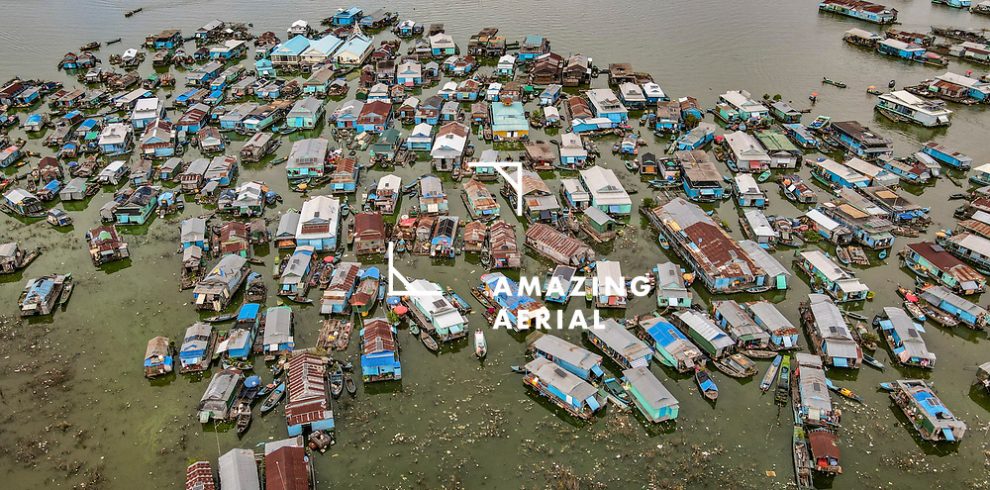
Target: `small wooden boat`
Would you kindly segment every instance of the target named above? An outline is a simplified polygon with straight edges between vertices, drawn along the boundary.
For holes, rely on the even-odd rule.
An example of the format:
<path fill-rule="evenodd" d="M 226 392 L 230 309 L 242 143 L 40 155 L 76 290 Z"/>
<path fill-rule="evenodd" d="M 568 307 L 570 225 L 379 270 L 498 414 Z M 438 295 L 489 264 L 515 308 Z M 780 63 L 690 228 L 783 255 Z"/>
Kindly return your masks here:
<path fill-rule="evenodd" d="M 109 46 L 110 45 L 115 44 L 121 42 L 121 38 L 119 37 L 117 38 L 106 41 L 106 43 L 105 44 Z"/>
<path fill-rule="evenodd" d="M 519 365 L 511 365 L 510 368 L 512 372 L 519 374 L 525 374 L 526 372 L 525 368 Z"/>
<path fill-rule="evenodd" d="M 475 330 L 474 337 L 475 355 L 480 359 L 484 359 L 487 354 L 487 344 L 484 333 L 480 328 Z"/>
<path fill-rule="evenodd" d="M 339 398 L 343 391 L 344 387 L 344 376 L 342 368 L 337 364 L 335 368 L 330 375 L 330 389 L 332 397 L 335 399 Z"/>
<path fill-rule="evenodd" d="M 867 364 L 881 371 L 885 370 L 885 365 L 873 357 L 869 355 L 864 353 L 863 356 L 863 361 Z"/>
<path fill-rule="evenodd" d="M 213 316 L 203 319 L 204 322 L 209 323 L 222 323 L 227 322 L 233 320 L 237 317 L 237 313 L 229 313 L 225 314 Z"/>
<path fill-rule="evenodd" d="M 695 366 L 695 372 L 694 377 L 697 384 L 703 395 L 706 398 L 712 401 L 718 400 L 718 387 L 712 379 L 707 369 L 701 365 Z"/>
<path fill-rule="evenodd" d="M 802 425 L 796 422 L 793 428 L 792 443 L 792 447 L 795 475 L 795 482 L 798 490 L 813 490 L 813 465 L 809 456 L 809 448 L 807 436 Z"/>
<path fill-rule="evenodd" d="M 625 162 L 625 166 L 629 171 L 633 172 L 637 170 L 638 170 L 639 166 L 635 161 L 631 160 Z"/>
<path fill-rule="evenodd" d="M 58 302 L 59 306 L 65 306 L 69 300 L 74 289 L 75 284 L 71 276 L 67 274 L 65 279 L 63 283 L 63 288 L 59 296 Z"/>
<path fill-rule="evenodd" d="M 125 11 L 124 16 L 128 18 L 134 15 L 143 11 L 143 8 L 138 8 L 126 12 Z"/>
<path fill-rule="evenodd" d="M 280 402 L 284 396 L 286 388 L 286 384 L 284 381 L 279 383 L 279 385 L 274 388 L 264 401 L 261 407 L 261 413 L 266 414 L 275 408 Z"/>
<path fill-rule="evenodd" d="M 790 356 L 785 356 L 782 361 L 780 368 L 778 372 L 777 382 L 775 390 L 775 403 L 780 406 L 785 406 L 790 398 Z"/>
<path fill-rule="evenodd" d="M 80 47 L 80 51 L 92 51 L 97 50 L 100 48 L 101 44 L 97 41 L 92 41 L 88 43 L 81 46 Z"/>
<path fill-rule="evenodd" d="M 879 388 L 884 391 L 888 392 L 892 392 L 895 390 L 895 386 L 891 383 L 887 382 L 883 382 L 879 383 Z"/>
<path fill-rule="evenodd" d="M 826 384 L 828 389 L 846 398 L 856 401 L 860 403 L 864 403 L 863 399 L 848 388 L 836 386 L 829 378 L 826 378 Z"/>
<path fill-rule="evenodd" d="M 945 327 L 955 327 L 959 325 L 959 320 L 951 315 L 926 304 L 921 307 L 927 319 L 931 320 Z"/>
<path fill-rule="evenodd" d="M 779 369 L 783 358 L 779 353 L 774 359 L 768 368 L 760 384 L 760 388 L 761 392 L 766 393 L 771 387 Z"/>
<path fill-rule="evenodd" d="M 948 199 L 951 200 L 964 200 L 969 198 L 969 195 L 965 193 L 955 193 L 950 195 Z"/>
<path fill-rule="evenodd" d="M 439 345 L 436 340 L 425 331 L 420 331 L 419 337 L 422 342 L 426 348 L 432 352 L 439 352 Z"/>
<path fill-rule="evenodd" d="M 236 420 L 236 432 L 239 438 L 247 431 L 250 425 L 252 420 L 252 416 L 250 411 L 238 413 Z"/>
<path fill-rule="evenodd" d="M 760 183 L 764 183 L 769 180 L 773 173 L 769 170 L 767 170 L 758 175 L 756 180 Z"/>
<path fill-rule="evenodd" d="M 860 321 L 867 321 L 867 318 L 863 315 L 852 311 L 846 310 L 842 312 L 844 313 L 844 315 L 849 318 Z"/>
<path fill-rule="evenodd" d="M 628 394 L 619 381 L 613 377 L 603 380 L 602 390 L 608 399 L 619 408 L 624 411 L 631 409 L 631 400 Z"/>
<path fill-rule="evenodd" d="M 277 380 L 260 388 L 259 390 L 251 402 L 255 402 L 268 396 L 281 382 Z"/>
<path fill-rule="evenodd" d="M 344 376 L 344 383 L 345 389 L 349 396 L 354 397 L 356 396 L 357 390 L 355 382 L 349 374 Z"/>
<path fill-rule="evenodd" d="M 849 253 L 846 248 L 839 246 L 836 249 L 836 256 L 839 262 L 843 265 L 848 265 L 851 263 L 851 259 Z"/>
<path fill-rule="evenodd" d="M 420 332 L 420 328 L 415 322 L 411 322 L 408 328 L 410 334 L 414 335 L 415 336 L 419 336 Z"/>
<path fill-rule="evenodd" d="M 830 79 L 830 78 L 825 77 L 822 79 L 822 83 L 825 84 L 831 85 L 840 88 L 846 88 L 847 84 L 843 82 Z"/>
<path fill-rule="evenodd" d="M 920 322 L 924 322 L 927 318 L 922 309 L 922 308 L 915 303 L 908 301 L 904 301 L 903 304 L 904 309 L 916 320 Z"/>
<path fill-rule="evenodd" d="M 718 360 L 714 362 L 717 369 L 727 375 L 734 378 L 744 378 L 751 377 L 758 373 L 758 369 L 754 362 L 741 353 L 736 353 Z"/>

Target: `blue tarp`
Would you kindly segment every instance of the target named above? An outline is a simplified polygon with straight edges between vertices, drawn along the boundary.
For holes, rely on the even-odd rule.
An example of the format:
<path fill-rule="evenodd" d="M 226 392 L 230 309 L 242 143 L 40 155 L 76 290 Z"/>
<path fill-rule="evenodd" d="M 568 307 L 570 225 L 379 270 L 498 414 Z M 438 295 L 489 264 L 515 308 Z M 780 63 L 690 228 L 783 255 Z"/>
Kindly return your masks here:
<path fill-rule="evenodd" d="M 254 303 L 249 303 L 241 306 L 238 312 L 237 321 L 248 320 L 253 320 L 257 318 L 260 310 L 261 305 Z"/>
<path fill-rule="evenodd" d="M 847 359 L 843 358 L 835 357 L 837 358 L 833 358 L 833 365 L 837 367 L 848 367 Z"/>
<path fill-rule="evenodd" d="M 600 366 L 596 364 L 592 366 L 591 370 L 592 374 L 596 376 L 596 377 L 600 377 L 604 376 L 604 372 Z"/>
<path fill-rule="evenodd" d="M 593 396 L 591 397 L 590 397 L 586 400 L 588 405 L 592 410 L 593 411 L 597 411 L 600 407 L 600 406 L 597 399 Z"/>

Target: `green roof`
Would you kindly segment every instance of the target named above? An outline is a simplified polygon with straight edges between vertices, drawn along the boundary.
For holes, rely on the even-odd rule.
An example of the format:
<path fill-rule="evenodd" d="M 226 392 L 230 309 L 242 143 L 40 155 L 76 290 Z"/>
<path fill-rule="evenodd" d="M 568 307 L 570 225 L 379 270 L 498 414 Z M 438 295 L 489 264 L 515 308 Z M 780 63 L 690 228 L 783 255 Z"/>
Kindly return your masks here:
<path fill-rule="evenodd" d="M 781 132 L 774 130 L 765 130 L 757 132 L 755 136 L 764 147 L 769 151 L 777 151 L 800 152 L 794 144 Z"/>

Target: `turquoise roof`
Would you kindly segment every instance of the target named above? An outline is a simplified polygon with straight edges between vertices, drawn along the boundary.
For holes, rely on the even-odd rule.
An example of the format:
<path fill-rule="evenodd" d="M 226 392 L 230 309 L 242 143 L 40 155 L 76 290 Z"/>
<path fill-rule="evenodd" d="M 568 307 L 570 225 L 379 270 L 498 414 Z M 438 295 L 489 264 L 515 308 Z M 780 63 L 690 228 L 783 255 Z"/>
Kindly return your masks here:
<path fill-rule="evenodd" d="M 492 120 L 492 131 L 517 131 L 528 130 L 529 126 L 525 116 L 525 110 L 521 102 L 516 101 L 509 105 L 501 103 L 496 103 L 491 106 Z"/>
<path fill-rule="evenodd" d="M 293 56 L 298 56 L 310 46 L 311 41 L 303 35 L 297 35 L 291 39 L 278 45 L 272 52 L 272 55 Z"/>
<path fill-rule="evenodd" d="M 311 41 L 309 44 L 309 48 L 315 49 L 325 55 L 329 56 L 345 42 L 337 37 L 329 34 L 321 39 Z"/>

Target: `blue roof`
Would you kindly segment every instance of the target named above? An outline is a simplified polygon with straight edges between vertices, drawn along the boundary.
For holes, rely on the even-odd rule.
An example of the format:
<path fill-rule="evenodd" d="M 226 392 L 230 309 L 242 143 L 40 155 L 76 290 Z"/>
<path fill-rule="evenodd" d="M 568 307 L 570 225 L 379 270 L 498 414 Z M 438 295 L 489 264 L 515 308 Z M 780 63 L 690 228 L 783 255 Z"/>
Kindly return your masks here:
<path fill-rule="evenodd" d="M 531 45 L 538 45 L 543 43 L 543 36 L 539 35 L 527 35 L 524 40 L 524 44 Z"/>
<path fill-rule="evenodd" d="M 362 13 L 362 9 L 359 7 L 353 6 L 345 10 L 338 11 L 335 15 L 335 17 L 351 17 L 359 15 Z"/>
<path fill-rule="evenodd" d="M 346 43 L 342 46 L 338 52 L 338 54 L 346 52 L 350 52 L 359 55 L 365 52 L 372 43 L 371 38 L 360 36 L 354 36 L 346 41 Z"/>
<path fill-rule="evenodd" d="M 27 118 L 27 122 L 30 123 L 37 123 L 42 121 L 42 114 L 32 114 Z"/>
<path fill-rule="evenodd" d="M 341 39 L 329 34 L 321 38 L 310 42 L 309 47 L 319 51 L 326 55 L 330 55 L 345 42 Z"/>
<path fill-rule="evenodd" d="M 98 125 L 98 121 L 95 119 L 90 118 L 85 120 L 80 124 L 80 129 L 90 129 L 95 127 Z"/>
<path fill-rule="evenodd" d="M 310 46 L 310 40 L 302 35 L 297 35 L 291 39 L 280 44 L 272 51 L 272 55 L 287 55 L 291 56 L 294 55 L 298 56 Z"/>
<path fill-rule="evenodd" d="M 667 346 L 672 344 L 678 340 L 682 340 L 687 341 L 687 338 L 675 326 L 668 322 L 659 319 L 655 324 L 647 329 L 647 332 L 656 343 L 662 346 Z"/>
<path fill-rule="evenodd" d="M 495 300 L 506 309 L 515 310 L 521 306 L 536 302 L 536 300 L 528 296 L 516 294 L 509 295 L 499 291 L 495 296 Z M 518 293 L 519 287 L 516 282 L 500 273 L 491 273 L 483 275 L 481 279 L 489 289 L 495 291 L 497 283 L 504 280 L 513 293 Z"/>
<path fill-rule="evenodd" d="M 248 303 L 243 305 L 242 305 L 238 312 L 237 321 L 245 320 L 253 320 L 258 317 L 260 311 L 261 305 L 256 303 Z"/>
<path fill-rule="evenodd" d="M 920 407 L 922 407 L 932 418 L 936 418 L 941 415 L 945 415 L 949 418 L 954 418 L 950 411 L 930 392 L 926 391 L 920 391 L 913 394 L 913 396 Z"/>
<path fill-rule="evenodd" d="M 359 272 L 359 279 L 368 278 L 368 277 L 378 279 L 381 277 L 379 269 L 373 266 Z"/>

